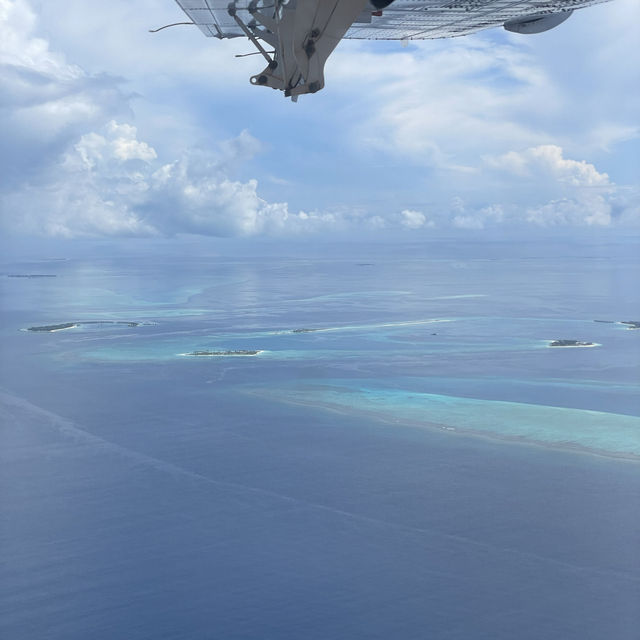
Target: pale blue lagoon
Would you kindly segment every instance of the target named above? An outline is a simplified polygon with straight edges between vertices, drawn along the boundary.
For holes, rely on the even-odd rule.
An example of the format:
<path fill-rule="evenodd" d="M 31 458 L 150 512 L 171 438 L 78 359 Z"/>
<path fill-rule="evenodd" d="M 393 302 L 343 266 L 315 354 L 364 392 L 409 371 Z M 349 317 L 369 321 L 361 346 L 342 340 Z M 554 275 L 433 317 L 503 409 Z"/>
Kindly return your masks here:
<path fill-rule="evenodd" d="M 387 639 L 636 638 L 640 613 L 640 331 L 620 323 L 640 320 L 640 259 L 631 240 L 566 239 L 554 242 L 432 242 L 400 245 L 266 245 L 261 252 L 241 243 L 180 243 L 164 254 L 146 247 L 109 255 L 99 247 L 89 255 L 62 260 L 33 256 L 1 266 L 1 526 L 0 637 L 6 640 L 147 638 L 204 639 Z M 556 338 L 589 342 L 590 347 L 550 347 Z M 14 278 L 16 274 L 49 274 L 54 278 Z M 67 324 L 56 331 L 25 330 Z"/>

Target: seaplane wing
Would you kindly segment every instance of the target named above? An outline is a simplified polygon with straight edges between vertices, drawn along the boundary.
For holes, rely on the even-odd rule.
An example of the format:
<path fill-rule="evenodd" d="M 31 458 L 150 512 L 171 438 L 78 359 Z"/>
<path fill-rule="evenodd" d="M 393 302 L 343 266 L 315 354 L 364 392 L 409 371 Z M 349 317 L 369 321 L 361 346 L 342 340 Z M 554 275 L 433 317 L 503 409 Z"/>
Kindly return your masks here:
<path fill-rule="evenodd" d="M 408 40 L 452 37 L 466 35 L 484 29 L 500 26 L 517 33 L 534 34 L 553 28 L 568 18 L 574 10 L 609 0 L 231 0 L 176 0 L 192 22 L 207 36 L 221 39 L 243 37 L 249 39 L 266 61 L 266 69 L 250 78 L 252 84 L 281 90 L 295 101 L 298 95 L 316 92 L 324 87 L 324 64 L 341 39 L 389 39 Z"/>

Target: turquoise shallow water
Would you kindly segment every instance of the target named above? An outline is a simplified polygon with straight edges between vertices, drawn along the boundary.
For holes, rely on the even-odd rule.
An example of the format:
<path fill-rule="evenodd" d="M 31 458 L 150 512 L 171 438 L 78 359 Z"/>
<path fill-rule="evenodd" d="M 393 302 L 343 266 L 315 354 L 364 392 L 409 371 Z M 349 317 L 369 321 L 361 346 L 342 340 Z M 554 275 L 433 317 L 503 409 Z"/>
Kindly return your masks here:
<path fill-rule="evenodd" d="M 640 623 L 639 506 L 640 333 L 595 321 L 640 318 L 638 253 L 625 245 L 545 243 L 520 245 L 466 243 L 323 249 L 316 257 L 284 257 L 291 247 L 269 257 L 184 253 L 99 257 L 6 266 L 6 273 L 53 273 L 57 278 L 0 279 L 0 563 L 0 637 L 15 640 L 147 640 L 151 638 L 308 640 L 423 640 L 427 638 L 513 640 L 635 640 Z M 27 326 L 101 320 L 144 322 L 138 327 L 103 324 L 50 333 L 20 331 Z M 264 349 L 255 357 L 185 357 L 179 353 L 206 350 Z M 591 349 L 551 349 L 548 339 L 584 339 L 602 345 Z"/>
<path fill-rule="evenodd" d="M 579 447 L 599 453 L 640 456 L 640 417 L 577 409 L 461 397 L 359 386 L 349 383 L 339 387 L 334 383 L 330 386 L 310 386 L 294 389 L 270 389 L 264 393 L 273 399 L 370 416 L 398 425 L 407 424 L 420 427 L 453 430 L 517 439 L 542 444 Z"/>
<path fill-rule="evenodd" d="M 587 319 L 521 316 L 480 316 L 476 313 L 485 303 L 483 298 L 473 315 L 435 318 L 399 319 L 337 324 L 325 321 L 316 313 L 314 321 L 266 326 L 229 329 L 230 320 L 223 315 L 215 322 L 221 327 L 216 332 L 202 320 L 171 324 L 165 316 L 154 325 L 104 336 L 102 330 L 64 332 L 62 357 L 97 363 L 161 363 L 165 366 L 192 366 L 211 379 L 226 377 L 226 367 L 233 366 L 239 389 L 256 384 L 270 397 L 319 407 L 328 406 L 401 424 L 437 424 L 449 429 L 541 443 L 551 446 L 571 446 L 614 455 L 640 455 L 640 419 L 637 415 L 638 386 L 623 365 L 632 366 L 639 335 L 617 324 L 599 323 Z M 225 351 L 243 349 L 261 351 L 256 357 L 221 357 L 205 358 L 184 355 L 199 350 Z M 592 348 L 549 348 L 549 340 L 559 336 L 587 339 L 597 344 Z M 372 292 L 369 299 L 378 301 L 389 292 Z M 344 379 L 345 371 L 352 371 L 353 378 Z M 318 379 L 317 367 L 322 367 L 322 379 Z M 264 376 L 271 381 L 264 390 Z"/>
<path fill-rule="evenodd" d="M 169 278 L 157 279 L 158 263 L 141 260 L 116 265 L 55 264 L 57 279 L 3 282 L 20 313 L 3 331 L 9 351 L 40 353 L 40 366 L 46 369 L 127 365 L 133 367 L 162 366 L 180 376 L 186 368 L 235 392 L 260 387 L 268 397 L 304 402 L 309 406 L 330 406 L 406 424 L 438 423 L 452 429 L 541 442 L 551 446 L 575 446 L 616 454 L 638 454 L 640 334 L 613 322 L 637 316 L 632 296 L 616 297 L 633 278 L 633 262 L 618 268 L 614 262 L 584 260 L 579 269 L 575 260 L 517 261 L 418 259 L 381 261 L 361 269 L 357 263 L 307 260 L 228 260 L 212 258 L 173 264 Z M 17 329 L 38 324 L 102 320 L 139 321 L 142 326 L 86 325 L 53 334 L 16 333 Z M 256 357 L 190 357 L 183 355 L 200 350 L 260 350 Z M 549 348 L 549 341 L 560 338 L 587 340 L 597 344 L 591 349 Z"/>

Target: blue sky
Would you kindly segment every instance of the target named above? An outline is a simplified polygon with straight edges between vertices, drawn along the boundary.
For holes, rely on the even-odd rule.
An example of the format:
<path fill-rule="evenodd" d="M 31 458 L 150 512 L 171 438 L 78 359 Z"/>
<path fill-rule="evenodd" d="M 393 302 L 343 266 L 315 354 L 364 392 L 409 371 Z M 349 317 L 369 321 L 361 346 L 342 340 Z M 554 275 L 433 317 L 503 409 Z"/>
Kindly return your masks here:
<path fill-rule="evenodd" d="M 74 0 L 0 0 L 0 203 L 4 237 L 105 238 L 164 238 L 190 234 L 231 237 L 418 237 L 444 233 L 469 235 L 483 231 L 529 234 L 561 229 L 615 229 L 627 233 L 640 230 L 640 53 L 637 46 L 640 7 L 636 0 L 619 0 L 578 11 L 557 29 L 535 36 L 514 35 L 498 29 L 460 39 L 419 42 L 404 48 L 395 42 L 343 42 L 326 65 L 326 89 L 293 104 L 276 91 L 249 86 L 248 78 L 261 67 L 257 57 L 235 59 L 234 54 L 252 51 L 248 42 L 207 40 L 195 27 L 177 27 L 152 35 L 148 29 L 185 18 L 173 0 L 112 0 L 106 4 Z"/>

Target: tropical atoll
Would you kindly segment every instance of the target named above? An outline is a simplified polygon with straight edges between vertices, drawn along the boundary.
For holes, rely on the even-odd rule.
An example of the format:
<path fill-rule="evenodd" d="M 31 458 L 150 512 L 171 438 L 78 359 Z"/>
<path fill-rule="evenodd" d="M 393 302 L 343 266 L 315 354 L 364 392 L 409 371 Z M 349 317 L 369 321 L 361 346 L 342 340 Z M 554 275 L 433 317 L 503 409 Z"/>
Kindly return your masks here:
<path fill-rule="evenodd" d="M 559 340 L 554 340 L 549 343 L 549 347 L 591 347 L 596 346 L 596 343 L 565 339 L 557 339 Z"/>
<path fill-rule="evenodd" d="M 63 323 L 59 324 L 56 324 L 39 326 L 35 326 L 27 328 L 28 331 L 37 332 L 52 332 L 67 329 L 73 328 L 79 326 L 75 323 Z"/>
<path fill-rule="evenodd" d="M 102 325 L 106 324 L 113 325 L 124 325 L 128 327 L 137 327 L 142 323 L 130 321 L 84 321 L 82 322 L 71 322 L 56 324 L 28 327 L 26 331 L 39 332 L 52 332 L 74 328 L 84 325 Z"/>

